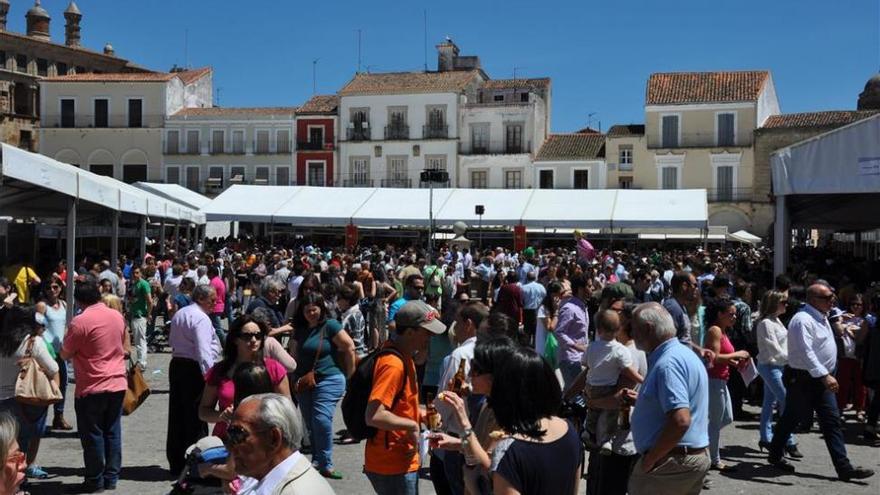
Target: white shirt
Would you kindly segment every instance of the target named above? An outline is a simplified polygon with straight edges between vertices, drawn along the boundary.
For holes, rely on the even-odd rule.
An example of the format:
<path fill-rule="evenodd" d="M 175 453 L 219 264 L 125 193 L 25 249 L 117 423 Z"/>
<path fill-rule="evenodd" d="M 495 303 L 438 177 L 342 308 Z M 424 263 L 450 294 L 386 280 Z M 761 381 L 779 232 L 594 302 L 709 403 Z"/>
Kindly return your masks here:
<path fill-rule="evenodd" d="M 632 353 L 622 344 L 615 340 L 608 341 L 600 338 L 590 343 L 582 359 L 589 368 L 587 376 L 587 383 L 592 386 L 613 386 L 617 384 L 621 370 L 633 366 Z"/>
<path fill-rule="evenodd" d="M 837 348 L 834 338 L 833 331 L 825 315 L 807 303 L 802 310 L 795 314 L 789 324 L 788 333 L 788 350 L 789 366 L 795 369 L 808 371 L 812 377 L 817 378 L 830 374 L 836 369 L 837 359 Z"/>
<path fill-rule="evenodd" d="M 784 366 L 788 361 L 788 346 L 787 341 L 788 331 L 777 317 L 769 317 L 760 321 L 757 326 L 758 363 L 779 366 Z"/>
<path fill-rule="evenodd" d="M 298 451 L 292 454 L 271 470 L 260 480 L 248 477 L 241 477 L 242 483 L 238 491 L 238 495 L 271 495 L 277 486 L 292 469 L 303 455 Z"/>

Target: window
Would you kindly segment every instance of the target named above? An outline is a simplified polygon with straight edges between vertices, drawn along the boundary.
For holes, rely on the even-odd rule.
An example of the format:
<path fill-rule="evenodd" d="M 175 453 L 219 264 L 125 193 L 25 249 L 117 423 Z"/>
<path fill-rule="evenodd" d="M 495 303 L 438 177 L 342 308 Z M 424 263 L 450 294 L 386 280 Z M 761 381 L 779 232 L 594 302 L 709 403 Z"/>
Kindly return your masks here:
<path fill-rule="evenodd" d="M 425 159 L 426 169 L 429 170 L 446 170 L 446 155 L 426 155 Z"/>
<path fill-rule="evenodd" d="M 717 146 L 735 146 L 735 113 L 720 113 L 716 115 L 717 121 Z"/>
<path fill-rule="evenodd" d="M 166 178 L 165 182 L 169 184 L 180 184 L 180 167 L 170 167 L 170 166 L 166 168 Z"/>
<path fill-rule="evenodd" d="M 307 162 L 307 185 L 316 186 L 325 186 L 325 162 L 321 161 L 319 162 Z"/>
<path fill-rule="evenodd" d="M 147 164 L 133 164 L 131 165 L 123 165 L 123 181 L 127 184 L 132 184 L 136 182 L 145 182 L 147 179 Z"/>
<path fill-rule="evenodd" d="M 523 153 L 523 123 L 518 123 L 516 124 L 507 124 L 505 127 L 505 153 Z"/>
<path fill-rule="evenodd" d="M 409 139 L 409 128 L 407 124 L 407 107 L 388 107 L 388 125 L 386 128 L 385 139 Z"/>
<path fill-rule="evenodd" d="M 508 170 L 504 172 L 504 189 L 522 189 L 522 171 L 518 170 Z"/>
<path fill-rule="evenodd" d="M 495 94 L 493 98 L 493 101 L 496 102 L 503 102 L 504 100 L 504 95 L 502 94 Z"/>
<path fill-rule="evenodd" d="M 488 172 L 484 170 L 480 170 L 476 171 L 471 171 L 471 188 L 478 189 L 484 189 L 488 187 Z"/>
<path fill-rule="evenodd" d="M 619 165 L 632 165 L 633 151 L 633 145 L 620 145 L 619 150 Z"/>
<path fill-rule="evenodd" d="M 187 154 L 200 154 L 200 134 L 199 130 L 187 130 L 186 132 Z"/>
<path fill-rule="evenodd" d="M 48 65 L 49 65 L 47 60 L 42 58 L 38 58 L 36 62 L 37 70 L 37 74 L 40 76 L 48 76 Z"/>
<path fill-rule="evenodd" d="M 369 157 L 352 157 L 351 176 L 351 185 L 367 185 L 369 182 Z"/>
<path fill-rule="evenodd" d="M 554 189 L 554 174 L 553 170 L 539 170 L 539 189 Z"/>
<path fill-rule="evenodd" d="M 180 149 L 179 144 L 179 130 L 168 130 L 166 137 L 166 154 L 179 154 Z"/>
<path fill-rule="evenodd" d="M 268 185 L 269 181 L 269 167 L 256 167 L 254 184 L 259 185 Z"/>
<path fill-rule="evenodd" d="M 199 191 L 200 174 L 200 170 L 198 166 L 191 166 L 186 168 L 186 187 L 193 191 Z"/>
<path fill-rule="evenodd" d="M 19 130 L 19 148 L 29 151 L 33 151 L 33 141 L 32 132 L 28 130 Z"/>
<path fill-rule="evenodd" d="M 75 99 L 61 99 L 60 105 L 61 115 L 61 127 L 67 128 L 71 128 L 75 127 Z"/>
<path fill-rule="evenodd" d="M 573 189 L 589 189 L 589 170 L 585 170 L 573 170 Z"/>
<path fill-rule="evenodd" d="M 308 131 L 308 143 L 312 145 L 317 148 L 323 147 L 324 137 L 324 130 L 323 126 L 309 126 Z"/>
<path fill-rule="evenodd" d="M 631 177 L 619 177 L 618 181 L 618 185 L 619 189 L 631 189 L 632 187 L 633 182 L 633 178 Z"/>
<path fill-rule="evenodd" d="M 348 140 L 357 141 L 369 140 L 371 136 L 369 126 L 369 109 L 359 108 L 361 109 L 351 109 L 350 120 L 350 126 L 348 130 Z"/>
<path fill-rule="evenodd" d="M 673 148 L 679 146 L 679 126 L 680 124 L 678 115 L 665 115 L 661 117 L 661 147 L 666 148 Z"/>
<path fill-rule="evenodd" d="M 232 130 L 232 152 L 235 154 L 244 154 L 244 130 Z"/>
<path fill-rule="evenodd" d="M 68 71 L 68 66 L 66 63 L 58 62 L 56 64 L 56 73 L 58 76 L 62 76 L 67 75 Z M 5 67 L 5 57 L 3 60 L 3 64 Z"/>
<path fill-rule="evenodd" d="M 276 130 L 276 153 L 290 153 L 291 149 L 290 142 L 290 134 L 289 130 L 285 129 Z"/>
<path fill-rule="evenodd" d="M 16 70 L 19 72 L 28 72 L 27 64 L 28 66 L 28 60 L 26 55 L 16 55 L 15 59 L 16 61 Z"/>
<path fill-rule="evenodd" d="M 225 131 L 221 129 L 216 130 L 212 130 L 211 145 L 211 154 L 225 154 Z"/>
<path fill-rule="evenodd" d="M 206 190 L 210 192 L 214 192 L 222 190 L 224 185 L 224 170 L 222 166 L 211 166 L 208 170 L 208 177 L 206 183 Z"/>
<path fill-rule="evenodd" d="M 425 127 L 423 134 L 424 138 L 444 138 L 448 137 L 448 128 L 446 124 L 445 113 L 445 106 L 429 106 L 427 109 L 427 124 Z"/>
<path fill-rule="evenodd" d="M 133 128 L 140 128 L 143 124 L 143 114 L 142 116 L 143 103 L 142 99 L 128 99 L 128 127 Z"/>
<path fill-rule="evenodd" d="M 0 51 L 0 68 L 5 69 L 6 69 L 7 59 L 7 55 L 5 51 L 1 50 Z"/>
<path fill-rule="evenodd" d="M 276 175 L 275 180 L 276 185 L 286 186 L 290 185 L 290 168 L 285 166 L 277 166 L 276 169 Z"/>
<path fill-rule="evenodd" d="M 472 151 L 476 153 L 486 153 L 489 149 L 489 124 L 471 124 L 472 144 Z"/>
<path fill-rule="evenodd" d="M 662 167 L 662 178 L 661 189 L 678 189 L 678 167 Z"/>
<path fill-rule="evenodd" d="M 94 108 L 94 127 L 99 128 L 105 128 L 109 126 L 109 101 L 106 99 L 95 99 L 93 104 Z"/>
<path fill-rule="evenodd" d="M 86 69 L 84 67 L 80 66 L 76 66 L 75 71 L 76 74 L 83 74 L 87 73 Z"/>
<path fill-rule="evenodd" d="M 734 166 L 718 166 L 716 169 L 716 200 L 721 201 L 732 201 L 734 198 Z"/>
<path fill-rule="evenodd" d="M 98 175 L 109 177 L 114 177 L 114 165 L 110 164 L 95 164 L 89 166 L 89 171 Z"/>
<path fill-rule="evenodd" d="M 268 130 L 258 130 L 256 132 L 255 153 L 260 154 L 269 154 L 269 147 L 270 135 Z"/>
<path fill-rule="evenodd" d="M 245 177 L 246 173 L 245 171 L 245 167 L 241 166 L 231 166 L 230 169 L 230 184 L 241 184 L 245 182 Z"/>
<path fill-rule="evenodd" d="M 520 101 L 523 102 L 528 102 L 529 100 L 529 94 L 527 93 L 521 93 L 520 96 Z"/>
<path fill-rule="evenodd" d="M 388 187 L 409 187 L 408 181 L 407 158 L 406 156 L 390 156 L 386 159 L 388 160 Z"/>

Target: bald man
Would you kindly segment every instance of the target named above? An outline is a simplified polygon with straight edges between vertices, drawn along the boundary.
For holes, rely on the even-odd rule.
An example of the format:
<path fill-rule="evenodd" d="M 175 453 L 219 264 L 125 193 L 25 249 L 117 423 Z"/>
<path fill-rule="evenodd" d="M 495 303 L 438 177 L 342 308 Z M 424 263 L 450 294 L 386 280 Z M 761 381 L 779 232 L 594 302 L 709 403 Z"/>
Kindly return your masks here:
<path fill-rule="evenodd" d="M 836 399 L 838 384 L 833 375 L 837 365 L 837 349 L 833 331 L 826 316 L 833 306 L 835 296 L 831 287 L 823 283 L 815 283 L 807 289 L 805 307 L 792 318 L 788 328 L 788 363 L 783 374 L 783 381 L 787 388 L 786 401 L 784 413 L 774 430 L 768 462 L 782 471 L 793 473 L 795 468 L 783 456 L 784 448 L 796 426 L 801 420 L 803 415 L 817 413 L 821 431 L 839 479 L 843 481 L 868 478 L 875 473 L 871 470 L 852 466 L 847 456 L 839 409 Z"/>

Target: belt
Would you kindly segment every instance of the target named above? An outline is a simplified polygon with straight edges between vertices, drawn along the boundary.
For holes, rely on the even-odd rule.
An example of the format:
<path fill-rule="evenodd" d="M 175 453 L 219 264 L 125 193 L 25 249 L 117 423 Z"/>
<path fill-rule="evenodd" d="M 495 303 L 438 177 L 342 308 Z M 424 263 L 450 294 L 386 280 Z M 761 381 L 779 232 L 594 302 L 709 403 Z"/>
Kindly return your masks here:
<path fill-rule="evenodd" d="M 685 446 L 677 446 L 669 451 L 666 456 L 679 455 L 698 455 L 706 453 L 708 447 L 702 447 L 698 448 Z"/>

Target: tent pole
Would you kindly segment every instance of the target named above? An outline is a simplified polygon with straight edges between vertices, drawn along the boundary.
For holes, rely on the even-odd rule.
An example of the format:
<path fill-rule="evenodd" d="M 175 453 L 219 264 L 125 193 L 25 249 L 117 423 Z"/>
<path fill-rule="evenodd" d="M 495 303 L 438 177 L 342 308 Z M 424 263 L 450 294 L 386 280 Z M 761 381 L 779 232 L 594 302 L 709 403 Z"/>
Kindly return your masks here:
<path fill-rule="evenodd" d="M 111 242 L 110 265 L 114 270 L 118 267 L 119 251 L 118 241 L 119 239 L 119 218 L 120 216 L 119 211 L 114 210 L 111 215 L 111 219 L 112 223 L 111 228 Z"/>
<path fill-rule="evenodd" d="M 164 218 L 160 220 L 160 244 L 159 251 L 160 255 L 164 256 L 165 254 L 166 228 L 165 230 L 165 220 Z"/>
<path fill-rule="evenodd" d="M 140 257 L 143 261 L 146 256 L 146 240 L 147 224 L 147 220 L 146 216 L 140 216 L 139 235 L 139 248 Z"/>
<path fill-rule="evenodd" d="M 175 220 L 174 232 L 175 248 L 175 258 L 180 258 L 180 249 L 181 247 L 179 233 L 180 235 L 180 224 L 179 220 Z"/>
<path fill-rule="evenodd" d="M 788 252 L 790 248 L 791 238 L 790 221 L 787 208 L 785 195 L 775 196 L 776 206 L 774 229 L 774 267 L 773 271 L 775 276 L 785 273 L 786 269 Z"/>
<path fill-rule="evenodd" d="M 270 239 L 270 245 L 273 249 L 274 248 L 275 244 L 275 236 L 274 221 L 272 221 L 269 225 L 270 231 L 269 235 Z"/>
<path fill-rule="evenodd" d="M 703 247 L 703 251 L 706 252 L 708 248 L 708 228 L 701 228 L 701 235 L 703 242 L 702 241 Z"/>
<path fill-rule="evenodd" d="M 69 201 L 69 208 L 66 223 L 66 234 L 67 238 L 66 253 L 67 266 L 66 299 L 68 310 L 66 314 L 68 324 L 74 316 L 74 276 L 76 272 L 76 267 L 75 252 L 76 246 L 75 242 L 76 234 L 77 206 L 77 199 L 72 197 Z"/>

